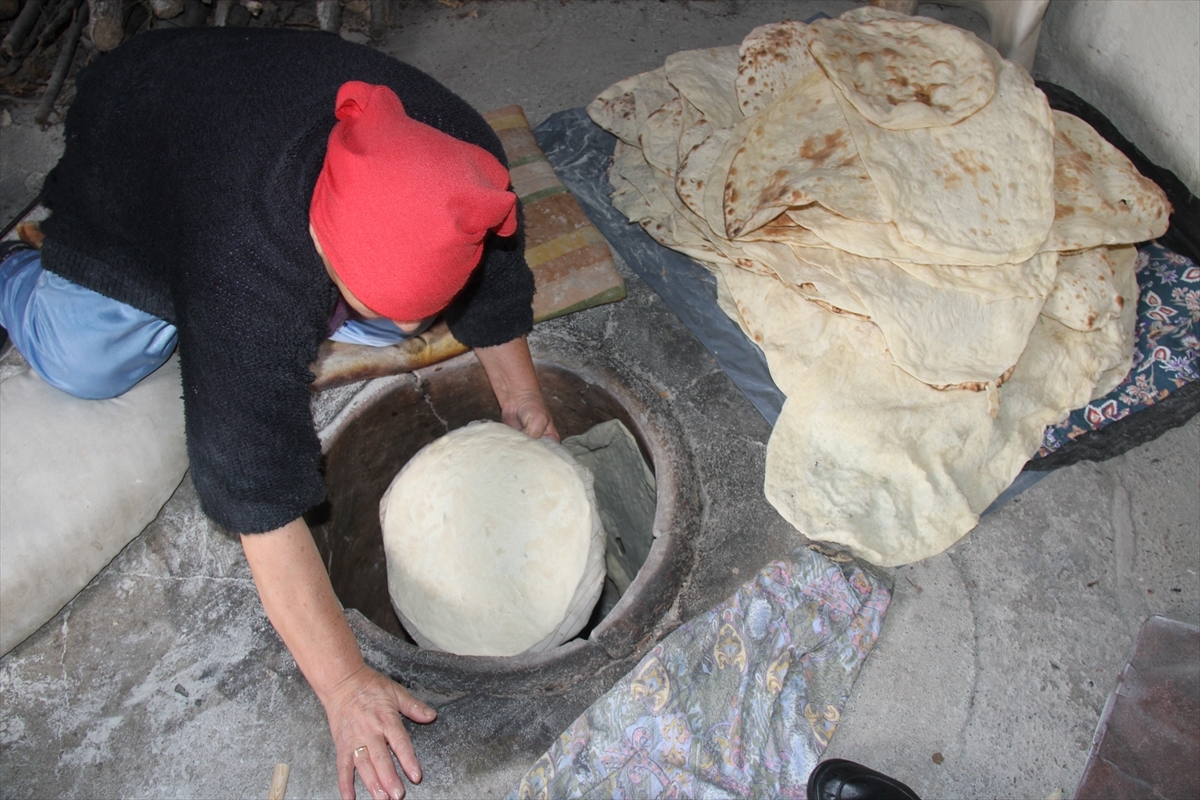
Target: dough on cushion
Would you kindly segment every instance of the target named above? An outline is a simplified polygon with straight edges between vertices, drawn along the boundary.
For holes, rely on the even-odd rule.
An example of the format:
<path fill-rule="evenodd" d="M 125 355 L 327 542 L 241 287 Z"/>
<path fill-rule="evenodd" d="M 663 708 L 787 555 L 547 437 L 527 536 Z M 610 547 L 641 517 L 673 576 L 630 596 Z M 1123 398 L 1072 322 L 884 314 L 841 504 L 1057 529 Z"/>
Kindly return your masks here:
<path fill-rule="evenodd" d="M 549 439 L 534 440 L 499 422 L 478 422 L 453 431 L 420 450 L 399 473 L 379 504 L 391 599 L 405 627 L 422 646 L 467 655 L 510 656 L 553 647 L 579 632 L 599 595 L 604 573 L 604 534 L 595 505 L 591 475 L 561 446 Z"/>

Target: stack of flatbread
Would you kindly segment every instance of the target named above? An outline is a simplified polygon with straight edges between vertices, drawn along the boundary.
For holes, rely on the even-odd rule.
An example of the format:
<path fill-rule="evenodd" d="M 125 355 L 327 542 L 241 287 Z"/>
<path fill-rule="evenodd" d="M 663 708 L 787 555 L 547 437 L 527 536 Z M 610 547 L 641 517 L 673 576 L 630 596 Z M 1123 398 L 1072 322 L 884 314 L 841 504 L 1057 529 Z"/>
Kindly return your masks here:
<path fill-rule="evenodd" d="M 1170 209 L 1164 193 L 1081 119 L 1052 110 L 1027 73 L 968 32 L 939 22 L 865 7 L 808 25 L 792 21 L 758 27 L 738 46 L 674 53 L 661 67 L 609 87 L 587 109 L 593 120 L 619 137 L 610 174 L 613 205 L 661 243 L 702 261 L 717 276 L 719 304 L 764 351 L 774 380 L 787 399 L 768 446 L 765 494 L 785 518 L 812 539 L 839 542 L 881 566 L 905 563 L 939 553 L 967 532 L 1040 446 L 1044 428 L 1118 385 L 1131 365 L 1137 296 L 1134 244 L 1163 234 Z"/>

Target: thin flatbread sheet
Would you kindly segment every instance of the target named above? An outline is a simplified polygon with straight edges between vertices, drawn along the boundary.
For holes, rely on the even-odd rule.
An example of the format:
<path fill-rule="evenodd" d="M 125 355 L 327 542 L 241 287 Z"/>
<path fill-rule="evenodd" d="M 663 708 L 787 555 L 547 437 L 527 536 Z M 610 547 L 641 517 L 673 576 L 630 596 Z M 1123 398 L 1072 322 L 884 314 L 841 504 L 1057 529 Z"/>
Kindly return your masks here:
<path fill-rule="evenodd" d="M 880 327 L 893 363 L 917 379 L 933 386 L 994 382 L 1018 361 L 1044 302 L 1046 295 L 989 299 L 973 293 L 932 286 L 902 270 L 890 261 L 865 259 L 838 250 L 815 250 L 807 255 L 841 279 L 849 290 L 862 301 L 872 321 Z"/>
<path fill-rule="evenodd" d="M 757 116 L 757 121 L 748 131 L 731 164 L 725 183 L 725 228 L 732 238 L 766 225 L 786 209 L 816 202 L 847 218 L 880 222 L 889 220 L 882 201 L 862 161 L 831 82 L 820 70 L 807 74 L 775 96 L 773 102 Z"/>
<path fill-rule="evenodd" d="M 802 260 L 790 246 L 775 242 L 740 242 L 741 247 L 746 256 L 767 267 L 769 274 L 773 274 L 802 296 L 836 313 L 847 313 L 868 319 L 870 310 L 838 274 L 811 261 Z M 742 262 L 735 260 L 735 264 L 747 268 Z"/>
<path fill-rule="evenodd" d="M 722 151 L 709 168 L 707 177 L 702 180 L 703 185 L 700 203 L 703 217 L 716 235 L 722 238 L 729 238 L 725 225 L 725 187 L 730 167 L 745 137 L 757 122 L 757 117 L 746 117 L 730 129 Z M 689 166 L 693 157 L 699 155 L 703 146 L 689 155 Z M 680 186 L 680 193 L 682 197 L 684 187 Z M 718 132 L 714 132 L 713 139 L 717 138 Z M 706 155 L 710 152 L 705 150 Z"/>
<path fill-rule="evenodd" d="M 682 98 L 677 96 L 649 115 L 639 132 L 644 157 L 648 163 L 674 177 L 680 160 L 679 145 L 683 111 Z"/>
<path fill-rule="evenodd" d="M 876 223 L 852 220 L 832 212 L 819 204 L 788 209 L 785 213 L 791 220 L 817 237 L 828 246 L 868 258 L 879 258 L 924 265 L 993 266 L 1007 262 L 994 255 L 963 250 L 951 255 L 926 250 L 906 241 L 893 222 Z"/>
<path fill-rule="evenodd" d="M 1043 312 L 1066 326 L 1082 331 L 1095 330 L 1118 316 L 1126 302 L 1136 303 L 1136 295 L 1126 298 L 1118 287 L 1127 284 L 1125 277 L 1118 278 L 1116 261 L 1120 259 L 1122 270 L 1131 270 L 1133 265 L 1125 266 L 1131 260 L 1127 252 L 1118 253 L 1115 260 L 1107 247 L 1102 246 L 1060 256 L 1059 269 L 1054 289 L 1048 297 Z M 1114 249 L 1121 251 L 1133 251 L 1136 259 L 1136 247 L 1126 246 Z"/>
<path fill-rule="evenodd" d="M 600 126 L 629 144 L 640 146 L 639 133 L 650 114 L 657 110 L 678 95 L 678 91 L 667 82 L 664 68 L 659 68 L 626 78 L 612 85 L 599 94 L 586 108 L 588 116 Z"/>
<path fill-rule="evenodd" d="M 1081 250 L 1101 245 L 1138 243 L 1159 237 L 1167 231 L 1171 206 L 1161 188 L 1138 172 L 1126 156 L 1105 140 L 1086 122 L 1068 113 L 1053 110 L 1054 130 L 1054 220 L 1043 249 L 1064 250 Z"/>
<path fill-rule="evenodd" d="M 687 207 L 700 217 L 704 217 L 704 196 L 716 164 L 724 152 L 729 139 L 733 136 L 734 128 L 713 129 L 708 137 L 684 156 L 677 173 L 676 186 L 677 194 Z M 723 184 L 724 176 L 718 178 Z"/>
<path fill-rule="evenodd" d="M 810 53 L 805 32 L 807 26 L 802 22 L 790 20 L 756 27 L 744 38 L 739 47 L 739 61 L 735 83 L 737 100 L 744 115 L 751 116 L 765 109 L 776 95 L 806 75 L 821 70 Z"/>
<path fill-rule="evenodd" d="M 1058 253 L 1051 251 L 1036 254 L 1025 262 L 988 266 L 928 265 L 891 261 L 898 267 L 913 276 L 935 287 L 974 293 L 990 300 L 1012 297 L 1046 296 L 1053 288 L 1058 268 Z"/>
<path fill-rule="evenodd" d="M 738 105 L 734 87 L 738 66 L 738 46 L 730 46 L 677 52 L 667 57 L 664 66 L 667 80 L 699 111 L 701 116 L 716 128 L 732 126 L 744 116 Z"/>
<path fill-rule="evenodd" d="M 1017 263 L 1026 260 L 1041 248 L 1054 217 L 1053 174 L 1053 125 L 1047 100 L 1023 69 L 998 58 L 997 90 L 989 104 L 955 125 L 907 130 L 886 130 L 868 122 L 841 94 L 837 94 L 860 154 L 901 237 L 920 248 L 946 256 L 948 263 L 984 264 Z"/>
<path fill-rule="evenodd" d="M 723 271 L 723 289 L 766 354 L 773 378 L 788 398 L 768 445 L 765 487 L 768 498 L 784 517 L 810 538 L 841 543 L 873 563 L 892 566 L 939 554 L 974 526 L 980 514 L 1009 484 L 1040 445 L 1044 428 L 1088 400 L 1097 379 L 1124 357 L 1121 324 L 1128 328 L 1133 319 L 1114 321 L 1101 330 L 1083 334 L 1041 317 L 1010 380 L 993 393 L 934 390 L 891 364 L 884 339 L 873 324 L 833 314 L 779 289 L 770 279 L 731 269 Z"/>
<path fill-rule="evenodd" d="M 839 18 L 818 20 L 807 28 L 811 53 L 841 93 L 867 121 L 879 127 L 895 130 L 948 126 L 960 122 L 983 108 L 991 99 L 996 89 L 996 71 L 981 41 L 967 31 L 923 17 L 913 17 L 872 9 L 868 12 L 857 9 Z"/>

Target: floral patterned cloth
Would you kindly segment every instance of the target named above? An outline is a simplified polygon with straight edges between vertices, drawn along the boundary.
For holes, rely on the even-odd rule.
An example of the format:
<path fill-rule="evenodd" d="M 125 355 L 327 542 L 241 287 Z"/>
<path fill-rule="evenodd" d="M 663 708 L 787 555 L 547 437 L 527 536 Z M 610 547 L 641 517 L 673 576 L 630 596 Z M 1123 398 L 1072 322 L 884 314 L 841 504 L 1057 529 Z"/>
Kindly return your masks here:
<path fill-rule="evenodd" d="M 510 800 L 529 798 L 638 798 L 661 797 L 718 798 L 741 797 L 804 798 L 807 779 L 836 728 L 842 708 L 864 659 L 877 639 L 890 598 L 889 589 L 853 562 L 838 564 L 812 550 L 801 549 L 788 560 L 772 562 L 724 603 L 677 629 L 652 649 L 630 673 L 582 714 L 537 761 L 509 796 Z"/>
<path fill-rule="evenodd" d="M 1039 456 L 1046 456 L 1080 435 L 1103 427 L 1162 400 L 1169 394 L 1200 377 L 1200 268 L 1186 257 L 1153 242 L 1139 247 L 1136 265 L 1139 287 L 1137 338 L 1132 371 L 1115 390 L 1072 412 L 1064 422 L 1047 428 Z"/>

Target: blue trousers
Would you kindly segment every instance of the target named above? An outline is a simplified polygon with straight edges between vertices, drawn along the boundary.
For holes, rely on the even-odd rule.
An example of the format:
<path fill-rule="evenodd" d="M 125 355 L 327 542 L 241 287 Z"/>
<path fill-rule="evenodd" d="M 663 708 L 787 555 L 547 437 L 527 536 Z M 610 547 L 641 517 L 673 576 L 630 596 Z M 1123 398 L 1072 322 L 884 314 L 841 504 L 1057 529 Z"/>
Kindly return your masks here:
<path fill-rule="evenodd" d="M 164 363 L 177 346 L 177 328 L 163 320 L 71 282 L 42 268 L 38 250 L 20 250 L 0 262 L 0 323 L 35 372 L 53 386 L 72 395 L 88 399 L 102 399 L 121 395 Z M 331 338 L 341 341 L 378 346 L 391 345 L 409 337 L 388 320 L 348 320 Z"/>

